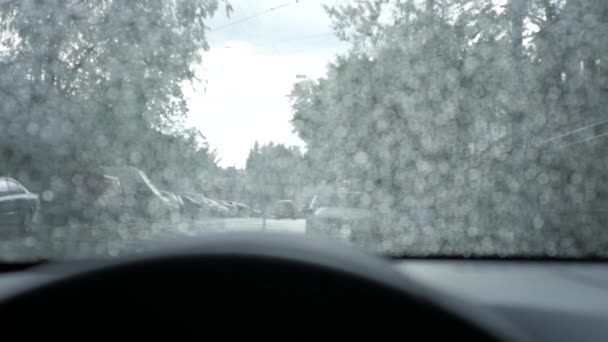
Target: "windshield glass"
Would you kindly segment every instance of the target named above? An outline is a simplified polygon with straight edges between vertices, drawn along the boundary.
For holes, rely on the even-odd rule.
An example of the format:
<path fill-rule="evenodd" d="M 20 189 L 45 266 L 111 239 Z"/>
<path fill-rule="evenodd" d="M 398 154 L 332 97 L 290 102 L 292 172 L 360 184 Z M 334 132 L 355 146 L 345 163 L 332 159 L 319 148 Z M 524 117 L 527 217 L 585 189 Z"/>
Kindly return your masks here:
<path fill-rule="evenodd" d="M 340 240 L 378 253 L 403 256 L 470 256 L 595 258 L 608 256 L 608 155 L 608 67 L 608 2 L 601 0 L 169 0 L 66 0 L 62 1 L 0 0 L 0 180 L 0 257 L 0 261 L 109 257 L 145 251 L 168 239 L 190 237 L 208 232 L 281 231 Z M 24 188 L 14 192 L 9 184 L 22 184 Z"/>

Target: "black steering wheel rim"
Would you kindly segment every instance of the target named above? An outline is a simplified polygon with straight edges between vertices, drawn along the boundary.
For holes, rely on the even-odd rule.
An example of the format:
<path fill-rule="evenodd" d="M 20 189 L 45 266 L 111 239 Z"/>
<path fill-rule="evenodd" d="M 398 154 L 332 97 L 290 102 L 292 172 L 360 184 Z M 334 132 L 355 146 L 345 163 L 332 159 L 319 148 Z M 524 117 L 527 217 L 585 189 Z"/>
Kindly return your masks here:
<path fill-rule="evenodd" d="M 522 336 L 500 319 L 472 304 L 459 301 L 421 286 L 393 269 L 387 261 L 329 241 L 309 238 L 294 234 L 258 233 L 223 233 L 204 236 L 185 242 L 177 242 L 146 254 L 124 259 L 79 264 L 66 269 L 59 265 L 46 267 L 48 273 L 61 273 L 61 277 L 33 287 L 0 302 L 0 317 L 8 326 L 18 327 L 23 320 L 50 323 L 48 308 L 62 305 L 65 309 L 79 314 L 66 317 L 67 321 L 79 320 L 81 314 L 97 313 L 100 317 L 115 307 L 122 322 L 133 316 L 149 319 L 166 311 L 178 311 L 183 307 L 198 310 L 198 315 L 221 325 L 235 317 L 252 325 L 259 325 L 267 319 L 273 320 L 276 324 L 291 325 L 290 319 L 313 322 L 317 328 L 329 329 L 351 325 L 359 330 L 379 331 L 397 328 L 398 323 L 413 324 L 422 333 L 429 331 L 433 336 L 462 337 L 479 340 L 523 340 Z M 80 327 L 87 323 L 78 321 Z"/>

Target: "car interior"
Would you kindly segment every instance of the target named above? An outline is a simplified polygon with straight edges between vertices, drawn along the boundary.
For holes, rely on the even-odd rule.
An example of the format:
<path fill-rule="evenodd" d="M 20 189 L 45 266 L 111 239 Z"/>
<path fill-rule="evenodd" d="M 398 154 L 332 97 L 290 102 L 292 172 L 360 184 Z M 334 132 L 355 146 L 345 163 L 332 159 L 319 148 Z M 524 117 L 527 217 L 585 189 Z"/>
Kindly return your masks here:
<path fill-rule="evenodd" d="M 123 258 L 55 263 L 51 262 L 15 268 L 0 275 L 0 315 L 5 333 L 29 339 L 74 337 L 74 329 L 96 337 L 128 335 L 151 337 L 166 334 L 173 336 L 220 336 L 224 338 L 294 338 L 300 336 L 348 336 L 364 334 L 371 337 L 400 336 L 430 339 L 521 341 L 547 340 L 556 341 L 597 341 L 607 334 L 608 271 L 603 264 L 554 262 L 540 266 L 541 261 L 526 261 L 385 259 L 327 239 L 304 238 L 295 234 L 257 233 L 212 234 L 188 241 L 176 241 L 140 255 Z"/>

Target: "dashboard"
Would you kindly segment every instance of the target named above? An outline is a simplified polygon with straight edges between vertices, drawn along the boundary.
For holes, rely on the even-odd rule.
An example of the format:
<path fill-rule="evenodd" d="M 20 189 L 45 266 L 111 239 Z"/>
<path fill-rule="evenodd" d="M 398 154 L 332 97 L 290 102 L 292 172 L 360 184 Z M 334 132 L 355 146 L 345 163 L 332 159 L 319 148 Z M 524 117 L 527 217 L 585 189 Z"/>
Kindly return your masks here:
<path fill-rule="evenodd" d="M 407 260 L 387 261 L 332 242 L 278 234 L 240 233 L 208 236 L 200 240 L 177 243 L 149 254 L 130 258 L 50 263 L 0 275 L 0 319 L 3 323 L 3 336 L 18 335 L 23 338 L 108 337 L 131 335 L 140 338 L 164 336 L 219 336 L 224 339 L 251 337 L 276 338 L 371 336 L 375 339 L 393 336 L 434 339 L 529 341 L 595 341 L 608 339 L 608 264 L 594 263 L 453 260 Z"/>
<path fill-rule="evenodd" d="M 608 339 L 608 263 L 573 262 L 489 261 L 444 260 L 430 261 L 411 260 L 395 262 L 394 267 L 407 276 L 423 285 L 481 307 L 500 316 L 535 340 L 554 341 L 600 341 Z"/>

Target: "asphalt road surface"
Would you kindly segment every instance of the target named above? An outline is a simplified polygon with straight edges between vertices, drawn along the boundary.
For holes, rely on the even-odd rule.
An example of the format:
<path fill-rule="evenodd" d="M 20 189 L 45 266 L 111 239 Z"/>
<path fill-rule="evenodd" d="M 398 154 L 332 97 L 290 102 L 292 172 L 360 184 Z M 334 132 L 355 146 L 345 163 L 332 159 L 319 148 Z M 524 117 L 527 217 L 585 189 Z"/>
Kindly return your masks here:
<path fill-rule="evenodd" d="M 34 226 L 33 232 L 29 234 L 19 235 L 9 229 L 0 230 L 0 261 L 18 261 L 42 259 L 70 259 L 108 257 L 143 252 L 165 241 L 182 239 L 209 232 L 240 231 L 280 231 L 294 233 L 305 233 L 305 220 L 281 220 L 267 219 L 265 228 L 261 218 L 230 218 L 225 219 L 177 220 L 170 222 L 153 222 L 90 224 L 74 224 L 57 227 L 50 227 L 39 224 Z"/>
<path fill-rule="evenodd" d="M 305 220 L 296 220 L 286 219 L 282 220 L 268 219 L 266 221 L 266 230 L 273 231 L 280 231 L 296 233 L 305 233 Z M 264 230 L 262 218 L 241 218 L 239 219 L 228 219 L 224 220 L 224 229 L 229 231 L 234 230 L 240 231 L 241 230 Z"/>

